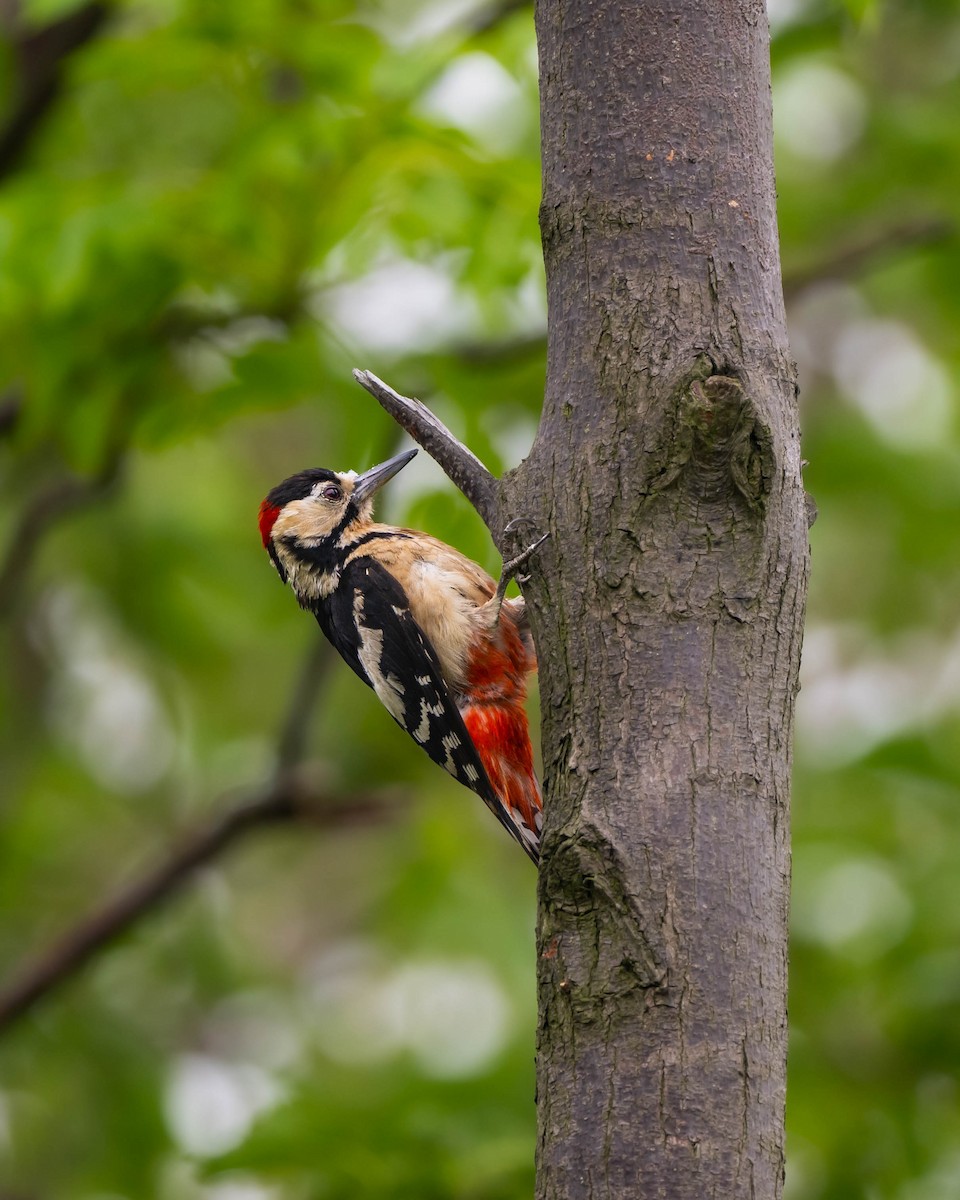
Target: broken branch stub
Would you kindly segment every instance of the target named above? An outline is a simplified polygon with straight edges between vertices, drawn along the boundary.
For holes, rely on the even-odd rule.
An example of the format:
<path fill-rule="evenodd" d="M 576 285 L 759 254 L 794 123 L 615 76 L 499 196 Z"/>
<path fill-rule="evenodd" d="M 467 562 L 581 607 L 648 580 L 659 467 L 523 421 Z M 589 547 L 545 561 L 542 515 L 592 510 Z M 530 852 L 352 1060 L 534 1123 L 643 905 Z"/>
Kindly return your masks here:
<path fill-rule="evenodd" d="M 352 373 L 357 382 L 376 398 L 387 413 L 431 456 L 474 507 L 496 539 L 500 532 L 497 528 L 497 479 L 469 449 L 419 400 L 402 396 L 371 372 L 357 369 Z"/>

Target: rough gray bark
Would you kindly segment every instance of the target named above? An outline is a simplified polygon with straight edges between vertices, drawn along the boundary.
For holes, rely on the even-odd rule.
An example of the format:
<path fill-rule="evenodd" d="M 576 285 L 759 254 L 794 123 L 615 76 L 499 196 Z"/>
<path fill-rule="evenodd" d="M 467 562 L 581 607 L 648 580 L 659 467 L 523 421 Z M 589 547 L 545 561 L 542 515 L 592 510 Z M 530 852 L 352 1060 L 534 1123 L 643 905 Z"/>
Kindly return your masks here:
<path fill-rule="evenodd" d="M 786 936 L 789 874 L 788 811 L 792 712 L 797 680 L 807 555 L 794 379 L 785 330 L 775 217 L 767 25 L 761 0 L 538 0 L 543 146 L 542 228 L 549 304 L 548 377 L 542 422 L 530 459 L 503 481 L 501 513 L 528 516 L 552 535 L 526 589 L 539 650 L 547 804 L 539 915 L 539 1200 L 637 1198 L 771 1200 L 782 1192 L 786 1027 Z"/>

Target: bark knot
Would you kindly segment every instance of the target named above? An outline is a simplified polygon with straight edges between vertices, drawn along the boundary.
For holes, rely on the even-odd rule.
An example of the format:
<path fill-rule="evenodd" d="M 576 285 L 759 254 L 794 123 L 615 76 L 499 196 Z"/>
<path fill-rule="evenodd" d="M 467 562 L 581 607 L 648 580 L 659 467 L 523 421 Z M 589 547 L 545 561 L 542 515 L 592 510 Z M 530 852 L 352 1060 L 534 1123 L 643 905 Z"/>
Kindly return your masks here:
<path fill-rule="evenodd" d="M 727 506 L 732 499 L 755 517 L 762 519 L 774 476 L 775 464 L 771 434 L 751 398 L 737 379 L 729 375 L 714 374 L 702 379 L 696 377 L 680 389 L 667 438 L 666 461 L 653 483 L 652 492 L 661 493 L 674 484 L 682 486 L 696 506 Z"/>
<path fill-rule="evenodd" d="M 594 828 L 578 831 L 576 838 L 565 838 L 544 861 L 541 878 L 544 919 L 541 926 L 540 972 L 551 976 L 554 988 L 561 993 L 579 1021 L 610 1020 L 620 1001 L 638 990 L 660 990 L 666 980 L 665 949 L 658 944 L 638 903 L 637 892 L 630 884 L 622 857 L 605 835 Z"/>

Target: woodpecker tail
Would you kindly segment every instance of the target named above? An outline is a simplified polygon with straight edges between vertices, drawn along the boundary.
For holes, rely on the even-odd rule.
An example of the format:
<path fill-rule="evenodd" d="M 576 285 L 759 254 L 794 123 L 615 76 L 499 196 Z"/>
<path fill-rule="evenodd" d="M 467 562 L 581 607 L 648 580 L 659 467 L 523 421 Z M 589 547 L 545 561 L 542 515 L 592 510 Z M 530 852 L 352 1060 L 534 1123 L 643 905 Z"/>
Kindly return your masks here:
<path fill-rule="evenodd" d="M 542 824 L 542 798 L 533 766 L 533 758 L 526 713 L 521 705 L 487 703 L 467 704 L 462 710 L 464 723 L 481 759 L 488 777 L 509 821 L 512 832 L 534 862 L 539 862 L 539 843 Z"/>
<path fill-rule="evenodd" d="M 533 754 L 524 704 L 527 674 L 536 668 L 536 659 L 521 601 L 506 600 L 487 636 L 473 648 L 467 667 L 467 689 L 460 702 L 461 715 L 514 835 L 534 862 L 539 862 L 539 845 L 542 822 L 542 797 L 533 764 Z"/>

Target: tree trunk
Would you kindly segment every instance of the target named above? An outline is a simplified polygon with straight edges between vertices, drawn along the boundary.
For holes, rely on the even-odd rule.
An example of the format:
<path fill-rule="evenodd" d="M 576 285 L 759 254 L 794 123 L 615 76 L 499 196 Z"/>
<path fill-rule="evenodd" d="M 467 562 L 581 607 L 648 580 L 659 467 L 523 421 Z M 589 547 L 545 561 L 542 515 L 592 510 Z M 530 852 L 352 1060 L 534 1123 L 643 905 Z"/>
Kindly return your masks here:
<path fill-rule="evenodd" d="M 786 1030 L 786 948 L 789 872 L 788 817 L 791 729 L 800 648 L 807 551 L 794 380 L 785 331 L 775 219 L 767 27 L 763 0 L 538 0 L 543 146 L 542 228 L 549 304 L 548 376 L 543 420 L 530 459 L 503 481 L 501 511 L 536 518 L 552 535 L 526 589 L 539 647 L 547 805 L 539 911 L 538 1198 L 770 1199 L 782 1193 Z"/>

